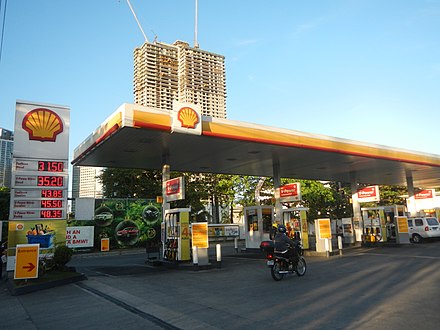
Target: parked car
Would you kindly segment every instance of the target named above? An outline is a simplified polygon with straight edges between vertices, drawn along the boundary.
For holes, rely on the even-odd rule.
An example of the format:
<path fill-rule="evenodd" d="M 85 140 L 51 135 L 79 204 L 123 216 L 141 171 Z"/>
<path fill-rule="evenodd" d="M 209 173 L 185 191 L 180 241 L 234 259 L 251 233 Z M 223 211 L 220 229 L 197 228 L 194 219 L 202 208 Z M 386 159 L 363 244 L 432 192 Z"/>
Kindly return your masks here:
<path fill-rule="evenodd" d="M 431 238 L 440 237 L 440 225 L 437 218 L 433 217 L 417 217 L 413 218 L 409 218 L 408 221 L 409 237 L 415 243 L 419 243 L 424 239 Z"/>

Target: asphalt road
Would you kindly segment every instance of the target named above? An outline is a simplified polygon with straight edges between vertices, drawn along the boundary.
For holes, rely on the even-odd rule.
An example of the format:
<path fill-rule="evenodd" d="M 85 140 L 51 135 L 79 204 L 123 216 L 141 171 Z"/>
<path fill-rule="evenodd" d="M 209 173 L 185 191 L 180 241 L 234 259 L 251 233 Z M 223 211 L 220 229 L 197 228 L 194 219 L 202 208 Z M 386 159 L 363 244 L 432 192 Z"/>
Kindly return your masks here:
<path fill-rule="evenodd" d="M 440 321 L 440 241 L 416 245 L 402 247 L 358 248 L 345 251 L 343 256 L 324 257 L 306 257 L 308 268 L 305 277 L 289 276 L 280 282 L 273 281 L 261 255 L 236 254 L 227 246 L 223 254 L 222 267 L 198 271 L 149 266 L 145 264 L 145 255 L 140 251 L 119 255 L 115 254 L 75 256 L 70 264 L 86 274 L 88 279 L 81 282 L 19 296 L 11 296 L 5 289 L 4 282 L 0 286 L 0 328 L 9 329 L 228 329 L 265 329 L 269 328 L 286 329 L 437 329 Z"/>

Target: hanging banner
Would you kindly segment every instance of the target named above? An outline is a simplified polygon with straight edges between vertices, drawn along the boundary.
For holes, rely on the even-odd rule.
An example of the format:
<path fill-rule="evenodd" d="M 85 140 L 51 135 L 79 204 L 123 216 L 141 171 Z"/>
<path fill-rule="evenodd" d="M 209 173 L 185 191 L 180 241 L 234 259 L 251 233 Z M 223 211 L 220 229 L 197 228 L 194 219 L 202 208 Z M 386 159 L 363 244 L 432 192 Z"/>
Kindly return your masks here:
<path fill-rule="evenodd" d="M 380 186 L 376 185 L 374 186 L 370 186 L 362 188 L 357 191 L 357 198 L 358 202 L 362 203 L 365 202 L 376 202 L 380 201 L 379 187 Z"/>

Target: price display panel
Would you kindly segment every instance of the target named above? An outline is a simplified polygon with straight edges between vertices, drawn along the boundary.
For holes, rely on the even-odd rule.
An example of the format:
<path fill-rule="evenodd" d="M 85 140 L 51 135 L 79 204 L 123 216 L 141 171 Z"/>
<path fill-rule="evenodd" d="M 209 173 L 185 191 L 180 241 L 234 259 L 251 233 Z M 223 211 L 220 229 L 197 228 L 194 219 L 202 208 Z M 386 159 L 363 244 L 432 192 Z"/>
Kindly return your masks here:
<path fill-rule="evenodd" d="M 19 188 L 24 187 L 32 188 L 41 187 L 46 187 L 51 188 L 49 187 L 60 188 L 67 188 L 67 175 L 20 175 L 16 174 L 13 178 L 15 185 L 15 187 Z"/>
<path fill-rule="evenodd" d="M 32 220 L 53 219 L 66 219 L 66 214 L 65 210 L 13 210 L 12 212 L 12 216 L 17 220 Z"/>
<path fill-rule="evenodd" d="M 10 219 L 36 220 L 43 219 L 65 219 L 67 212 L 68 165 L 67 161 L 61 160 L 27 159 L 13 159 L 13 171 L 12 176 L 14 187 L 12 190 L 12 195 Z"/>
<path fill-rule="evenodd" d="M 33 171 L 40 172 L 48 172 L 63 173 L 67 173 L 68 169 L 67 162 L 58 160 L 48 160 L 26 159 L 14 159 L 13 166 L 16 172 L 29 172 Z"/>
<path fill-rule="evenodd" d="M 66 197 L 66 191 L 63 189 L 59 189 L 43 188 L 41 189 L 15 189 L 14 194 L 14 198 L 17 199 L 25 199 L 46 198 L 58 198 L 62 199 Z"/>

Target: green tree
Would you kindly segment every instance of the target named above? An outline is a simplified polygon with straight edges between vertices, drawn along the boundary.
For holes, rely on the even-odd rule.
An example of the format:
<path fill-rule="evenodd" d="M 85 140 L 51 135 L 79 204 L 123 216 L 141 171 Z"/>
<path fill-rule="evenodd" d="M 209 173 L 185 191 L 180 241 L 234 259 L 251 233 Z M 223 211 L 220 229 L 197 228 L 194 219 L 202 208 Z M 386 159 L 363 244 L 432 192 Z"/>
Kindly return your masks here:
<path fill-rule="evenodd" d="M 162 175 L 160 171 L 153 171 L 137 169 L 106 168 L 99 177 L 99 179 L 103 186 L 103 193 L 105 198 L 141 198 L 154 199 L 158 196 L 162 195 Z"/>
<path fill-rule="evenodd" d="M 10 198 L 10 189 L 6 187 L 2 186 L 0 188 L 0 220 L 8 220 L 9 218 Z"/>
<path fill-rule="evenodd" d="M 330 217 L 333 219 L 339 219 L 353 216 L 353 207 L 350 201 L 352 197 L 351 189 L 351 185 L 349 183 L 335 182 L 328 182 L 329 185 L 332 191 L 333 195 L 333 201 L 331 206 L 331 210 Z"/>
<path fill-rule="evenodd" d="M 213 211 L 211 215 L 213 224 L 228 221 L 225 219 L 221 219 L 218 217 L 220 207 L 232 207 L 234 199 L 236 183 L 239 177 L 238 176 L 206 173 L 201 174 L 199 173 L 172 173 L 177 176 L 182 175 L 185 177 L 185 200 L 175 202 L 171 204 L 177 207 L 191 207 L 192 214 L 197 218 L 197 215 L 205 215 L 205 205 L 210 203 Z"/>
<path fill-rule="evenodd" d="M 316 219 L 330 217 L 334 216 L 334 211 L 333 207 L 335 204 L 335 197 L 333 191 L 331 187 L 328 183 L 324 183 L 319 181 L 309 180 L 304 180 L 282 179 L 282 184 L 294 182 L 299 182 L 301 187 L 301 191 L 302 201 L 295 204 L 295 206 L 301 206 L 309 208 L 308 215 L 308 221 L 310 222 Z"/>
<path fill-rule="evenodd" d="M 236 181 L 236 185 L 235 204 L 243 205 L 243 207 L 256 205 L 260 202 L 260 205 L 274 205 L 273 196 L 274 198 L 273 179 L 271 178 L 266 178 L 251 176 L 239 176 Z M 257 202 L 255 194 L 257 188 L 262 181 L 262 185 L 259 189 L 259 199 Z"/>

